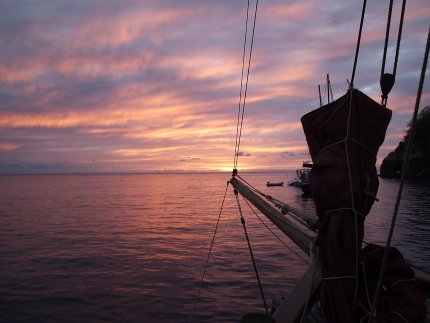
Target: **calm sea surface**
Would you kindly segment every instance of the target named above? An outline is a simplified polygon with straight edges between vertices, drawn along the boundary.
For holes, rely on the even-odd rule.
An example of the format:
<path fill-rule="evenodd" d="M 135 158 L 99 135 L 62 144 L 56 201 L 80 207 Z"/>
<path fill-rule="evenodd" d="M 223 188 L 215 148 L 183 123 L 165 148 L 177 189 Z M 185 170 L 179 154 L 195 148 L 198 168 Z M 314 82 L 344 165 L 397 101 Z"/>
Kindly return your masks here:
<path fill-rule="evenodd" d="M 229 174 L 49 175 L 0 176 L 0 321 L 57 322 L 90 322 L 99 321 L 132 322 L 187 322 L 190 318 L 229 176 Z M 233 192 L 229 186 L 212 253 L 193 322 L 237 322 L 244 313 L 263 309 L 260 295 Z M 267 221 L 263 219 L 284 241 L 290 249 L 281 244 L 243 202 L 242 207 L 264 291 L 269 304 L 272 299 L 286 295 L 307 267 L 306 259 L 295 246 Z M 414 263 L 430 271 L 430 184 L 410 180 L 405 187 L 393 243 Z M 387 235 L 398 189 L 399 181 L 381 179 L 379 197 L 366 221 L 366 241 L 383 243 Z M 287 181 L 294 177 L 293 173 L 241 174 L 245 179 L 259 189 L 309 213 L 314 214 L 313 200 L 302 197 L 300 189 L 292 187 L 265 187 L 266 181 Z"/>

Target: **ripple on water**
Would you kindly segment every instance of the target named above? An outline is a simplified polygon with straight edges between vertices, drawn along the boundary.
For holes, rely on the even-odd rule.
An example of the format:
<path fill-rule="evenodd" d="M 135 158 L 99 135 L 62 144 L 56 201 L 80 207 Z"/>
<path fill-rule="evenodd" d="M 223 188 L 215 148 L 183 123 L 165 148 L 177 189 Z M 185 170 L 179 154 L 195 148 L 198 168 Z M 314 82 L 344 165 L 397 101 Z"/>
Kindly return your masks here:
<path fill-rule="evenodd" d="M 90 321 L 187 322 L 191 315 L 228 178 L 226 174 L 149 174 L 145 175 L 85 175 L 1 176 L 0 205 L 0 321 L 60 321 L 65 322 Z M 195 315 L 195 322 L 236 322 L 246 312 L 263 309 L 259 291 L 233 193 L 229 188 Z M 294 254 L 300 250 L 268 223 L 294 252 L 290 251 L 274 237 L 244 204 L 244 216 L 267 301 L 286 295 L 308 265 Z M 430 215 L 430 189 L 428 185 L 410 182 L 405 188 L 393 243 L 415 262 L 429 270 Z M 381 180 L 379 199 L 366 221 L 366 240 L 385 242 L 399 182 Z M 301 191 L 291 187 L 266 188 L 267 180 L 288 180 L 289 174 L 247 174 L 243 176 L 257 188 L 311 214 L 315 214 L 312 199 L 302 197 Z"/>

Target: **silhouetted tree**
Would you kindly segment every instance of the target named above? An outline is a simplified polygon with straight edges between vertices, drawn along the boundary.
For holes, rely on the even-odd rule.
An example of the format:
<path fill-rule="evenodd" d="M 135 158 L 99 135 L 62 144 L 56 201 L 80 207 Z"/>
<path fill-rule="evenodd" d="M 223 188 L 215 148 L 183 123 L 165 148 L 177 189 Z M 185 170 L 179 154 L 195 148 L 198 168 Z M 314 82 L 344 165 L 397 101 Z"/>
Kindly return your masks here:
<path fill-rule="evenodd" d="M 427 106 L 421 110 L 418 115 L 415 130 L 415 134 L 411 148 L 410 155 L 410 161 L 408 175 L 411 176 L 430 176 L 430 106 Z M 381 177 L 398 177 L 400 173 L 403 164 L 403 160 L 406 148 L 407 141 L 408 141 L 412 131 L 412 119 L 408 124 L 408 128 L 402 141 L 398 145 L 394 151 L 389 153 L 387 157 L 383 161 L 381 167 Z"/>

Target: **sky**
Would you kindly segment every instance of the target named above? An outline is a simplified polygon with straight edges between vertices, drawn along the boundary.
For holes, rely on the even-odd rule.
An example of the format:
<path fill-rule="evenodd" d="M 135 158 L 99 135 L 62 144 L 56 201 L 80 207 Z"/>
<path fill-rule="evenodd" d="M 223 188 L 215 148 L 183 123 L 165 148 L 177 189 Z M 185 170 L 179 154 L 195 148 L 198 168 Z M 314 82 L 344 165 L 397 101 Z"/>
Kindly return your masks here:
<path fill-rule="evenodd" d="M 0 0 L 0 174 L 44 173 L 141 172 L 192 171 L 229 171 L 233 169 L 247 11 L 247 0 L 214 1 L 192 0 L 19 0 Z M 335 100 L 346 93 L 351 76 L 362 5 L 361 1 L 327 0 L 259 0 L 238 163 L 239 170 L 279 170 L 300 168 L 302 161 L 310 158 L 300 120 L 301 116 L 319 107 L 318 83 L 326 100 L 326 76 L 329 72 Z M 430 20 L 430 2 L 426 0 L 409 0 L 407 4 L 395 86 L 390 94 L 387 107 L 394 111 L 384 144 L 378 153 L 378 164 L 396 146 L 403 136 L 413 112 Z M 380 102 L 379 81 L 389 1 L 368 1 L 354 86 Z M 392 73 L 401 3 L 394 0 L 393 16 L 386 68 L 386 72 Z M 250 6 L 245 66 L 246 71 L 255 5 L 252 0 Z M 427 76 L 420 107 L 430 105 L 430 80 Z"/>

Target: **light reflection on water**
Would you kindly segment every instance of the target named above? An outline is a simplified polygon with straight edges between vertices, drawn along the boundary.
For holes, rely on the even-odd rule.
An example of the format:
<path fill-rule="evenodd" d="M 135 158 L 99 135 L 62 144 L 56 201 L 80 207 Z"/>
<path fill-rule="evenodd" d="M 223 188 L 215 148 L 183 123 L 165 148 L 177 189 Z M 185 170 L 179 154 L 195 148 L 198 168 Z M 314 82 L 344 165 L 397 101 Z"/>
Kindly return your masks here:
<path fill-rule="evenodd" d="M 402 193 L 394 232 L 391 245 L 396 247 L 413 263 L 429 270 L 430 270 L 430 252 L 427 251 L 430 240 L 430 183 L 420 180 L 408 180 L 405 184 Z M 378 195 L 380 201 L 375 203 L 371 211 L 366 220 L 366 239 L 385 245 L 391 223 L 399 187 L 399 180 L 389 179 L 380 179 L 380 187 Z"/>
<path fill-rule="evenodd" d="M 185 322 L 189 320 L 229 174 L 171 174 L 131 175 L 79 175 L 1 176 L 0 193 L 0 321 L 21 320 L 44 321 L 128 321 Z M 232 189 L 229 189 L 194 322 L 210 321 L 225 322 L 238 321 L 244 313 L 262 309 L 262 304 Z M 288 250 L 264 227 L 243 202 L 244 216 L 267 301 L 287 294 L 308 265 Z M 408 182 L 405 189 L 393 242 L 413 261 L 429 269 L 430 216 L 430 189 L 428 184 Z M 381 180 L 379 198 L 366 222 L 366 240 L 385 242 L 397 190 L 398 181 Z M 301 190 L 293 187 L 265 187 L 267 181 L 289 181 L 295 173 L 271 174 L 240 174 L 248 181 L 261 190 L 309 213 L 315 213 L 312 199 L 302 197 Z M 263 219 L 296 253 L 301 251 L 274 228 L 270 222 Z"/>

